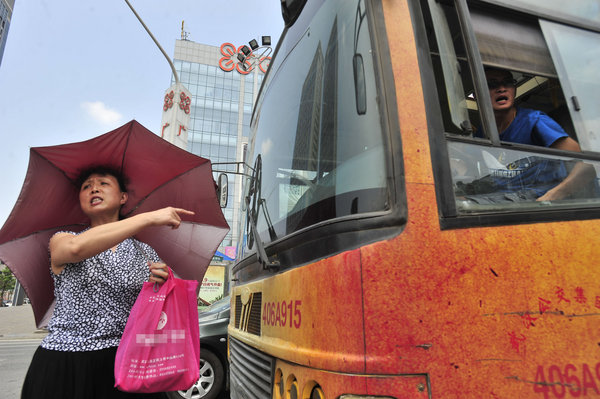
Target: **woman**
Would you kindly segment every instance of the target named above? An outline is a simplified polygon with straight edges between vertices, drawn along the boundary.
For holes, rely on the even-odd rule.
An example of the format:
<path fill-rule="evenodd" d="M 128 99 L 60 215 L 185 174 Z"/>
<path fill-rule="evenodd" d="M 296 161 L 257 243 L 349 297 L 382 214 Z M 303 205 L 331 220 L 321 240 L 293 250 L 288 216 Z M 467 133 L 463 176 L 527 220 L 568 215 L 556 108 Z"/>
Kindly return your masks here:
<path fill-rule="evenodd" d="M 151 247 L 131 237 L 148 226 L 170 226 L 178 229 L 183 215 L 194 215 L 191 211 L 169 207 L 120 220 L 120 209 L 127 202 L 128 196 L 124 179 L 119 172 L 107 167 L 95 167 L 82 172 L 79 181 L 79 200 L 81 208 L 90 220 L 89 228 L 80 233 L 68 232 L 58 232 L 50 240 L 49 244 L 51 272 L 54 280 L 56 303 L 53 315 L 48 326 L 49 333 L 35 353 L 25 380 L 22 392 L 22 399 L 43 397 L 66 398 L 104 398 L 163 397 L 162 394 L 152 395 L 136 395 L 121 392 L 114 388 L 114 362 L 116 351 L 130 311 L 145 281 L 163 283 L 168 277 L 168 270 Z"/>

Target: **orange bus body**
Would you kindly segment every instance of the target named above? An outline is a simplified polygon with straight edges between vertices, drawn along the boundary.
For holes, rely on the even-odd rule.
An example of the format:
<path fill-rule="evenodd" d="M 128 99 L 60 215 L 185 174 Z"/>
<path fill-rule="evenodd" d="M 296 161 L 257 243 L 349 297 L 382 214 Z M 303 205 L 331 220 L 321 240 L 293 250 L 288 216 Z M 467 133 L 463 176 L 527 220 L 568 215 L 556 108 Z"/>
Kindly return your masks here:
<path fill-rule="evenodd" d="M 335 398 L 348 393 L 399 398 L 547 398 L 600 397 L 600 270 L 593 265 L 600 256 L 600 225 L 597 220 L 552 222 L 441 230 L 433 175 L 428 128 L 411 16 L 406 1 L 382 0 L 394 78 L 404 165 L 408 218 L 404 229 L 394 238 L 366 245 L 256 281 L 233 287 L 232 298 L 262 292 L 261 336 L 246 333 L 230 324 L 231 336 L 277 359 L 273 398 L 280 398 L 278 379 L 289 389 L 290 376 L 296 380 L 302 398 L 309 398 L 312 387 L 320 386 L 325 398 Z M 341 305 L 352 312 L 340 312 Z"/>

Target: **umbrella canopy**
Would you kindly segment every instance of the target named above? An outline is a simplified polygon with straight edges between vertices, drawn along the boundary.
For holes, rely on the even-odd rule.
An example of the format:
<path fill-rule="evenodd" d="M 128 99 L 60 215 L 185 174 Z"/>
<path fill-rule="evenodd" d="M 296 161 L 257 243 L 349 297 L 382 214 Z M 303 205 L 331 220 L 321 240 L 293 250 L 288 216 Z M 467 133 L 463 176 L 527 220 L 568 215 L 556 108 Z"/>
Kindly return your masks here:
<path fill-rule="evenodd" d="M 25 290 L 31 302 L 36 322 L 39 327 L 45 324 L 51 315 L 54 301 L 53 286 L 49 264 L 48 241 L 54 233 L 61 230 L 80 231 L 87 227 L 88 219 L 80 208 L 78 194 L 80 188 L 73 183 L 83 168 L 95 165 L 108 165 L 121 171 L 129 179 L 128 190 L 129 199 L 122 209 L 122 214 L 126 217 L 168 206 L 182 208 L 196 212 L 194 216 L 184 216 L 179 229 L 174 230 L 167 226 L 147 228 L 135 237 L 152 246 L 164 262 L 168 264 L 180 278 L 201 281 L 213 255 L 229 229 L 217 200 L 210 161 L 178 148 L 154 134 L 134 120 L 110 132 L 83 142 L 52 146 L 31 148 L 28 169 L 20 195 L 10 215 L 0 231 L 0 259 L 10 268 Z"/>

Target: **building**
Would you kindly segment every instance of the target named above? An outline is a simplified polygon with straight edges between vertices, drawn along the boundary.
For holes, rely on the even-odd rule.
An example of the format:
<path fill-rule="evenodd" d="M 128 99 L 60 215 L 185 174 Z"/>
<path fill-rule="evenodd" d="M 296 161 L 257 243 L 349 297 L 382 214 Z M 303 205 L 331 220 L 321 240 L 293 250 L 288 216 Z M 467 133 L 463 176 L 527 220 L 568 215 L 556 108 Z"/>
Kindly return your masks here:
<path fill-rule="evenodd" d="M 1 64 L 4 50 L 7 39 L 11 18 L 14 6 L 14 0 L 0 0 L 0 66 Z"/>
<path fill-rule="evenodd" d="M 219 46 L 212 46 L 198 43 L 188 40 L 176 40 L 173 62 L 180 81 L 191 93 L 190 121 L 187 129 L 188 151 L 211 160 L 214 170 L 234 172 L 239 171 L 233 163 L 243 162 L 249 134 L 252 107 L 256 98 L 270 58 L 263 60 L 245 70 L 239 66 L 236 54 L 243 44 L 236 46 L 227 42 Z M 223 211 L 231 229 L 217 252 L 225 257 L 235 258 L 236 241 L 239 236 L 239 229 L 244 227 L 238 218 L 242 199 L 242 176 L 229 173 L 229 192 L 228 205 Z M 230 165 L 218 165 L 221 163 L 230 163 Z M 172 77 L 172 85 L 176 81 Z"/>

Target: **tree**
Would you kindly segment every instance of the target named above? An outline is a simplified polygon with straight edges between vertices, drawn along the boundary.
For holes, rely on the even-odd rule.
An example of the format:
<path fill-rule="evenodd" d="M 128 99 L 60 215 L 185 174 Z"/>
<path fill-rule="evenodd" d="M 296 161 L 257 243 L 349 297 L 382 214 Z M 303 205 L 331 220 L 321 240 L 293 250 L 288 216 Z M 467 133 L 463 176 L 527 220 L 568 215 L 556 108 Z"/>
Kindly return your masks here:
<path fill-rule="evenodd" d="M 4 302 L 3 301 L 4 297 L 4 293 L 7 291 L 13 290 L 15 286 L 16 280 L 14 276 L 10 270 L 5 266 L 0 272 L 0 301 Z"/>

